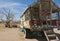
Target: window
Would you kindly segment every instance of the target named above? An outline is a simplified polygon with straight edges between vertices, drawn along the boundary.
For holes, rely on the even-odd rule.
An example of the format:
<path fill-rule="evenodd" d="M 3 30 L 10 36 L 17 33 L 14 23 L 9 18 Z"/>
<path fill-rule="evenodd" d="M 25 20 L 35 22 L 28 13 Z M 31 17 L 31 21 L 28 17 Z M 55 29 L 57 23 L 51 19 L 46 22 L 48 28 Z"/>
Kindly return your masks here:
<path fill-rule="evenodd" d="M 32 9 L 31 15 L 32 13 L 32 19 L 35 20 L 39 20 L 39 9 L 35 7 Z"/>
<path fill-rule="evenodd" d="M 30 17 L 28 10 L 25 15 L 25 21 L 27 21 Z"/>
<path fill-rule="evenodd" d="M 46 21 L 43 21 L 43 24 L 46 24 Z"/>
<path fill-rule="evenodd" d="M 50 26 L 50 21 L 48 21 L 47 22 Z"/>
<path fill-rule="evenodd" d="M 58 18 L 58 14 L 57 13 L 53 13 L 52 16 L 52 20 L 54 20 Z"/>

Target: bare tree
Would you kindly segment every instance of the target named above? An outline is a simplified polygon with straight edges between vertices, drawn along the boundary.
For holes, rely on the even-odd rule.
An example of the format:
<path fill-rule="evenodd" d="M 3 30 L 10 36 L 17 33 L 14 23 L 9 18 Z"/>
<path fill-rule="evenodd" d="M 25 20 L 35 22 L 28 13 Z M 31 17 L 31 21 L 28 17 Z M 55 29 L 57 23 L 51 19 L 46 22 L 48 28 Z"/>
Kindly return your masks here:
<path fill-rule="evenodd" d="M 10 10 L 6 10 L 4 7 L 3 10 L 1 13 L 2 14 L 6 17 L 6 22 L 5 26 L 10 28 L 11 26 L 10 27 L 10 22 L 13 21 L 14 17 L 14 16 L 13 12 L 9 9 Z"/>
<path fill-rule="evenodd" d="M 0 14 L 0 21 L 4 23 L 3 15 Z"/>

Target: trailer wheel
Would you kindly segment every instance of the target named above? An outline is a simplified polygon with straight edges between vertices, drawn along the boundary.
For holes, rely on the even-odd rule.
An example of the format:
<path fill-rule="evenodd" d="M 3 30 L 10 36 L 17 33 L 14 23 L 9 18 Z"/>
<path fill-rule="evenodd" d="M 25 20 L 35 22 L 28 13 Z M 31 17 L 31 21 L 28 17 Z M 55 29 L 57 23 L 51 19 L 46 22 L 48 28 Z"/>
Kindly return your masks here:
<path fill-rule="evenodd" d="M 26 30 L 25 29 L 23 30 L 24 34 L 24 39 L 26 36 Z"/>
<path fill-rule="evenodd" d="M 42 35 L 42 38 L 45 38 L 45 35 L 43 31 L 41 31 Z"/>
<path fill-rule="evenodd" d="M 24 38 L 30 38 L 30 34 L 31 36 L 30 31 L 31 30 L 25 29 L 24 29 Z"/>

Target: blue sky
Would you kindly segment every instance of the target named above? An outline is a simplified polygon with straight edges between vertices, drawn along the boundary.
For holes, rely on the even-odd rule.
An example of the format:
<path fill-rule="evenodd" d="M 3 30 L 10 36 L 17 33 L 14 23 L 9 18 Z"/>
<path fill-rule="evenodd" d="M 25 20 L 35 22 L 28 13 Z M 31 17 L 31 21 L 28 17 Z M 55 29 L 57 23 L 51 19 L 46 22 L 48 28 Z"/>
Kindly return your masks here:
<path fill-rule="evenodd" d="M 19 20 L 20 18 L 20 16 L 25 9 L 27 6 L 28 8 L 28 4 L 29 5 L 35 1 L 36 0 L 0 0 L 0 12 L 2 8 L 10 9 L 14 12 L 12 13 L 15 13 L 15 17 L 14 20 Z M 60 8 L 60 0 L 54 0 L 54 1 Z"/>

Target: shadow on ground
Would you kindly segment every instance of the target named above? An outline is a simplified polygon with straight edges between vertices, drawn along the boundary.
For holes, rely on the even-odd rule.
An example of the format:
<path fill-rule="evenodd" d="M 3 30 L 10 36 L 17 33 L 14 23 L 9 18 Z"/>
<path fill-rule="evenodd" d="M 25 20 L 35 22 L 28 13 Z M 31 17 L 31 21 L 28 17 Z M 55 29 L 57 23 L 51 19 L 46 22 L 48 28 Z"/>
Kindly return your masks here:
<path fill-rule="evenodd" d="M 41 37 L 35 36 L 37 37 L 27 38 L 30 39 L 37 39 L 37 41 L 47 41 L 46 38 L 47 37 Z"/>
<path fill-rule="evenodd" d="M 44 38 L 40 37 L 35 38 L 39 41 L 47 41 L 45 37 Z"/>
<path fill-rule="evenodd" d="M 47 41 L 46 37 L 42 38 L 44 37 L 37 37 L 35 38 L 39 41 Z M 56 35 L 59 39 L 60 41 L 60 34 L 56 33 L 55 32 Z"/>

